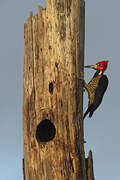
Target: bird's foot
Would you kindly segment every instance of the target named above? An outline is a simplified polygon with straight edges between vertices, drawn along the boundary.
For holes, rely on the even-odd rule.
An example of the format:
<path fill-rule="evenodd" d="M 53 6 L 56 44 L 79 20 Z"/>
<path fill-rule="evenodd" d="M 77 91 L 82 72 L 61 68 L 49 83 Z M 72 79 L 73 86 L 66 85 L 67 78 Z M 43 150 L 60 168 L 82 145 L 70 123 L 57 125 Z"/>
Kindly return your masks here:
<path fill-rule="evenodd" d="M 86 143 L 85 139 L 83 138 L 82 137 L 81 141 L 83 144 Z"/>

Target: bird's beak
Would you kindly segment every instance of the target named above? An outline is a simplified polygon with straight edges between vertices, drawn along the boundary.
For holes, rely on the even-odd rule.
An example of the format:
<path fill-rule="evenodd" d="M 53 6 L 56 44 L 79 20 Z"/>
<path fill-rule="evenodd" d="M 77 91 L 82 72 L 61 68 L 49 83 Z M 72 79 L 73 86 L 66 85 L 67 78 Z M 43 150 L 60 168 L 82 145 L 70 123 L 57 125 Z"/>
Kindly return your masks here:
<path fill-rule="evenodd" d="M 95 64 L 96 65 L 91 65 L 85 66 L 83 67 L 88 68 L 97 69 L 97 65 Z"/>

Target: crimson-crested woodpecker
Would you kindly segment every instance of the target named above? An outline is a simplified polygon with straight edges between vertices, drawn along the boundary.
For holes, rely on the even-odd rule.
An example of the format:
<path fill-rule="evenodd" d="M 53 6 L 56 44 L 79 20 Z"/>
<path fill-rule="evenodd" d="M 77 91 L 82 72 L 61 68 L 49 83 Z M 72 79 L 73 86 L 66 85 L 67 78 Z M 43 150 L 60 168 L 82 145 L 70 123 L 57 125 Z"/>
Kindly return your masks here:
<path fill-rule="evenodd" d="M 107 69 L 108 61 L 108 60 L 103 61 L 99 62 L 94 65 L 85 66 L 85 68 L 91 68 L 96 70 L 96 71 L 93 77 L 87 85 L 84 80 L 84 86 L 88 93 L 89 100 L 88 107 L 88 108 L 85 113 L 83 117 L 83 119 L 85 118 L 88 113 L 89 113 L 89 117 L 93 117 L 92 116 L 94 112 L 98 107 L 101 103 L 105 92 L 108 86 L 108 80 L 107 76 L 103 74 L 106 69 Z"/>

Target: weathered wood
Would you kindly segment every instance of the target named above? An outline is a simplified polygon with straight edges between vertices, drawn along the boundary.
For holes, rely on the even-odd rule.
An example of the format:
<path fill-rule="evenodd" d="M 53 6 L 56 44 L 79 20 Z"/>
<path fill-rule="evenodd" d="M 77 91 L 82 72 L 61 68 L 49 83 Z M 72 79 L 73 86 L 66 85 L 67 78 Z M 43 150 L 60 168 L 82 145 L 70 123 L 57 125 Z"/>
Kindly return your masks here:
<path fill-rule="evenodd" d="M 92 152 L 90 149 L 89 154 L 87 159 L 86 157 L 86 168 L 87 180 L 95 180 L 94 177 L 93 164 Z"/>
<path fill-rule="evenodd" d="M 80 80 L 80 76 L 83 75 L 84 55 L 84 44 L 85 10 L 85 4 L 84 0 L 47 0 L 46 10 L 39 6 L 38 13 L 34 16 L 30 15 L 27 23 L 24 27 L 24 39 L 25 43 L 24 52 L 24 87 L 23 110 L 23 129 L 25 176 L 25 180 L 87 180 L 84 148 L 83 115 L 83 88 Z"/>

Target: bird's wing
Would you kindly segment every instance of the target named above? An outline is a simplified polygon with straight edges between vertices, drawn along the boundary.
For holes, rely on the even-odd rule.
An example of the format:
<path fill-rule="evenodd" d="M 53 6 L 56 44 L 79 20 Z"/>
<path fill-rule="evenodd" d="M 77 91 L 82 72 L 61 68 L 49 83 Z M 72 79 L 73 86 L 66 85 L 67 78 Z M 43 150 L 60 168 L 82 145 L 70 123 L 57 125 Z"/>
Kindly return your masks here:
<path fill-rule="evenodd" d="M 102 98 L 103 97 L 106 90 L 108 86 L 108 79 L 106 75 L 103 75 L 100 79 L 98 84 L 98 88 L 97 86 L 95 93 L 94 101 L 100 98 L 101 97 Z"/>
<path fill-rule="evenodd" d="M 83 117 L 84 119 L 89 112 L 90 112 L 89 117 L 91 117 L 93 113 L 101 103 L 102 101 L 102 99 L 106 90 L 108 86 L 108 79 L 106 75 L 103 75 L 100 79 L 98 85 L 98 86 L 95 91 L 94 101 L 93 104 L 90 105 L 86 111 Z"/>
<path fill-rule="evenodd" d="M 90 110 L 88 111 L 90 112 L 89 117 L 91 117 L 93 113 L 98 107 L 101 103 L 102 101 L 102 99 L 106 90 L 108 86 L 108 79 L 106 75 L 103 75 L 100 79 L 98 85 L 98 87 L 97 87 L 95 92 L 94 103 L 90 105 L 92 106 L 89 107 Z"/>

